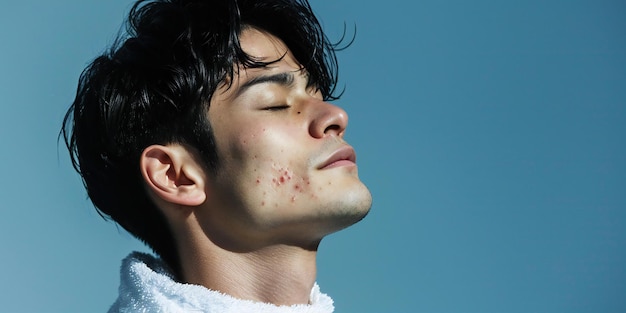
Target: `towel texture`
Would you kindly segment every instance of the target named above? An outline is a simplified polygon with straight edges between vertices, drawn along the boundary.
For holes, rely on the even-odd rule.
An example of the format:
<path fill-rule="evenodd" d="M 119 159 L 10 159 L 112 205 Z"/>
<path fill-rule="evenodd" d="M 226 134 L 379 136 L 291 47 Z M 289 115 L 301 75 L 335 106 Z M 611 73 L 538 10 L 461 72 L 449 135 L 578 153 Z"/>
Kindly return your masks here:
<path fill-rule="evenodd" d="M 121 271 L 121 280 L 119 290 L 119 297 L 110 309 L 108 313 L 125 312 L 196 312 L 219 313 L 245 313 L 249 312 L 262 313 L 329 313 L 334 311 L 333 301 L 328 295 L 321 293 L 317 284 L 312 288 L 309 305 L 278 306 L 271 304 L 239 299 L 211 290 L 199 285 L 184 284 L 174 281 L 163 262 L 159 259 L 147 254 L 134 252 L 123 260 Z"/>

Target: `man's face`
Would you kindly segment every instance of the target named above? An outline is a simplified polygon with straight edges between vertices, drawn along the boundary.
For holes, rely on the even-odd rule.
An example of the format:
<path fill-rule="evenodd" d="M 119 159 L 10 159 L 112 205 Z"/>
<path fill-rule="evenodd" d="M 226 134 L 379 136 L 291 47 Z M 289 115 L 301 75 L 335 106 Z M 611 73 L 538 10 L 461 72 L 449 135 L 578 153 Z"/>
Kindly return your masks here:
<path fill-rule="evenodd" d="M 216 174 L 208 178 L 206 205 L 199 217 L 204 229 L 213 233 L 226 243 L 236 244 L 241 248 L 274 243 L 297 244 L 316 244 L 325 235 L 355 223 L 366 215 L 371 205 L 371 194 L 358 177 L 354 151 L 343 139 L 348 116 L 344 110 L 322 100 L 322 95 L 314 88 L 307 87 L 306 71 L 302 69 L 282 41 L 268 33 L 252 27 L 243 31 L 240 37 L 241 46 L 245 52 L 264 61 L 281 60 L 264 68 L 237 70 L 230 87 L 226 84 L 217 90 L 211 101 L 208 117 L 216 140 L 216 146 L 220 163 Z"/>

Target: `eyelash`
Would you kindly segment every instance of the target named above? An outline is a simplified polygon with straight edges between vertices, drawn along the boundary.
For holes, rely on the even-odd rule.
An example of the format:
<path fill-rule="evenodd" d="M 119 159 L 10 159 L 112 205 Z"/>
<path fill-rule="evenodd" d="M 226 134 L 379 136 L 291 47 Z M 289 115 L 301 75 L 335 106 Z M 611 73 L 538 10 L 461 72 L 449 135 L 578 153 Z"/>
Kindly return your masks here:
<path fill-rule="evenodd" d="M 276 111 L 288 109 L 291 106 L 287 105 L 280 105 L 278 106 L 273 106 L 265 108 L 264 110 L 272 111 Z"/>

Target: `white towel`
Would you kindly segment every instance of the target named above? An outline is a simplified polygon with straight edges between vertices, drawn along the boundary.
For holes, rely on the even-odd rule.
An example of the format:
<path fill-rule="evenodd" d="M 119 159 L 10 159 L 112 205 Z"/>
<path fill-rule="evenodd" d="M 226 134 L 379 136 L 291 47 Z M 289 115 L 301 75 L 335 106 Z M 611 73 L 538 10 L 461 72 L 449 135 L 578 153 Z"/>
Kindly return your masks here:
<path fill-rule="evenodd" d="M 320 292 L 319 286 L 315 284 L 310 295 L 310 304 L 304 304 L 289 306 L 279 306 L 272 304 L 238 299 L 228 295 L 197 285 L 179 283 L 173 280 L 164 263 L 159 259 L 147 254 L 134 252 L 123 260 L 121 271 L 121 280 L 119 290 L 119 297 L 110 309 L 108 313 L 125 312 L 196 312 L 219 313 L 330 313 L 334 311 L 333 300 L 327 295 Z"/>

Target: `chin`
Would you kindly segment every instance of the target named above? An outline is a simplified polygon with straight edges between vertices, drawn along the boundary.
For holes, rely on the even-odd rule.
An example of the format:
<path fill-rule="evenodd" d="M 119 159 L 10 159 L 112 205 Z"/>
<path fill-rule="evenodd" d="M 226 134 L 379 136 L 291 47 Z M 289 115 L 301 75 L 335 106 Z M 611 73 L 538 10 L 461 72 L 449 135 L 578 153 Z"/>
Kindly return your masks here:
<path fill-rule="evenodd" d="M 368 189 L 363 186 L 363 189 L 342 195 L 342 202 L 335 204 L 337 209 L 332 217 L 334 220 L 336 228 L 334 232 L 350 226 L 362 220 L 370 211 L 372 203 L 372 196 Z"/>

